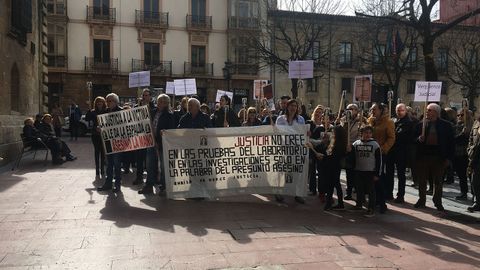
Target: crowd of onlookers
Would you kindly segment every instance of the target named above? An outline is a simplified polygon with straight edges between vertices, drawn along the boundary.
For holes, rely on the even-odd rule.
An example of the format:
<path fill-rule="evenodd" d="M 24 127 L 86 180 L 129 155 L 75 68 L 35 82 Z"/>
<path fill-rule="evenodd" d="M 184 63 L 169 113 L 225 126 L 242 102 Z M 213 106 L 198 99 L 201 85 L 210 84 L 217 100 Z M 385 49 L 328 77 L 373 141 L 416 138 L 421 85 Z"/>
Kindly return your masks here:
<path fill-rule="evenodd" d="M 87 113 L 85 120 L 93 122 L 92 139 L 94 150 L 97 179 L 106 179 L 99 191 L 113 190 L 118 193 L 121 189 L 121 174 L 133 173 L 132 167 L 136 169 L 135 185 L 144 185 L 139 194 L 153 194 L 155 185 L 159 191 L 165 190 L 165 176 L 163 168 L 162 143 L 162 130 L 179 128 L 211 128 L 270 125 L 310 125 L 309 135 L 310 139 L 306 146 L 310 148 L 308 189 L 310 196 L 319 196 L 325 210 L 344 209 L 344 200 L 356 200 L 355 209 L 363 209 L 366 194 L 368 195 L 367 216 L 373 216 L 376 210 L 384 214 L 387 210 L 387 202 L 400 204 L 405 202 L 405 192 L 407 173 L 411 176 L 413 186 L 419 189 L 418 199 L 414 205 L 417 209 L 425 207 L 427 195 L 433 195 L 433 203 L 440 212 L 444 210 L 442 202 L 444 184 L 454 183 L 454 175 L 458 176 L 461 192 L 455 199 L 467 201 L 469 191 L 473 194 L 475 203 L 467 210 L 479 212 L 480 178 L 480 122 L 469 109 L 442 108 L 434 103 L 428 105 L 424 115 L 401 103 L 392 109 L 381 103 L 374 103 L 368 108 L 354 104 L 349 104 L 339 112 L 335 113 L 321 105 L 314 107 L 311 115 L 307 115 L 305 106 L 287 96 L 282 96 L 273 110 L 267 102 L 260 102 L 250 108 L 245 106 L 236 113 L 229 97 L 224 95 L 213 109 L 194 97 L 182 99 L 173 110 L 169 95 L 162 94 L 154 100 L 149 89 L 145 89 L 137 104 L 127 104 L 121 108 L 118 96 L 114 93 L 95 99 L 93 109 Z M 97 115 L 143 105 L 149 106 L 152 126 L 156 140 L 155 147 L 128 152 L 105 155 L 97 122 Z M 59 139 L 54 117 L 45 114 L 35 123 L 27 118 L 24 134 L 43 134 L 51 148 L 56 162 L 63 156 L 72 159 L 67 145 Z M 71 118 L 78 121 L 82 115 L 77 110 L 78 106 L 72 104 L 69 109 Z M 346 184 L 345 195 L 340 182 L 340 172 L 346 170 Z M 397 193 L 394 195 L 395 175 L 397 179 Z M 334 189 L 338 196 L 335 204 L 333 197 Z M 297 202 L 304 203 L 304 198 L 296 197 Z M 276 196 L 277 201 L 283 201 L 283 196 Z M 147 174 L 146 180 L 142 179 L 146 170 Z"/>

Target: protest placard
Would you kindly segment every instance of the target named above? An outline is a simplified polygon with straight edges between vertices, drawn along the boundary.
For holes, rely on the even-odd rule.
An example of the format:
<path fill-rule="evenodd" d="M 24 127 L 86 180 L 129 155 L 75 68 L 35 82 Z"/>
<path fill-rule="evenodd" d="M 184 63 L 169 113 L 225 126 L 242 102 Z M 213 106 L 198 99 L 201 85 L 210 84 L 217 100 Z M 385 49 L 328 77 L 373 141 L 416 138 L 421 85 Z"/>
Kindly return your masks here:
<path fill-rule="evenodd" d="M 234 128 L 192 129 L 165 130 L 163 134 L 163 149 L 167 196 L 173 198 L 216 197 L 245 194 L 282 194 L 296 196 L 306 196 L 308 173 L 308 151 L 306 147 L 308 126 L 304 126 L 267 126 Z"/>
<path fill-rule="evenodd" d="M 254 80 L 254 84 L 253 89 L 254 89 L 253 94 L 253 98 L 254 100 L 258 100 L 264 97 L 263 88 L 265 86 L 268 84 L 268 80 Z"/>
<path fill-rule="evenodd" d="M 166 94 L 171 95 L 175 95 L 175 86 L 174 82 L 166 82 Z"/>
<path fill-rule="evenodd" d="M 137 72 L 129 73 L 129 88 L 134 88 L 139 87 L 150 86 L 150 71 L 140 71 L 142 72 Z"/>
<path fill-rule="evenodd" d="M 140 149 L 147 148 L 154 146 L 154 139 L 151 126 L 148 106 L 143 106 L 135 108 L 103 114 L 97 116 L 98 124 L 101 130 L 101 135 L 106 155 L 115 153 L 124 152 Z"/>
<path fill-rule="evenodd" d="M 442 82 L 433 82 L 421 81 L 417 81 L 416 83 L 414 101 L 417 102 L 439 102 L 441 99 Z"/>
<path fill-rule="evenodd" d="M 353 102 L 369 102 L 371 101 L 372 91 L 372 75 L 365 75 L 363 76 L 355 76 L 354 89 L 353 98 Z"/>
<path fill-rule="evenodd" d="M 308 79 L 313 78 L 314 64 L 313 60 L 307 60 L 303 61 L 289 61 L 289 78 L 292 79 Z"/>
<path fill-rule="evenodd" d="M 216 98 L 216 102 L 220 102 L 220 100 L 223 95 L 227 95 L 230 99 L 232 102 L 234 96 L 233 92 L 226 91 L 222 90 L 217 90 Z"/>
<path fill-rule="evenodd" d="M 195 95 L 197 94 L 196 81 L 195 79 L 176 79 L 178 80 L 174 80 L 175 91 L 175 95 L 179 96 L 181 95 L 186 96 Z"/>

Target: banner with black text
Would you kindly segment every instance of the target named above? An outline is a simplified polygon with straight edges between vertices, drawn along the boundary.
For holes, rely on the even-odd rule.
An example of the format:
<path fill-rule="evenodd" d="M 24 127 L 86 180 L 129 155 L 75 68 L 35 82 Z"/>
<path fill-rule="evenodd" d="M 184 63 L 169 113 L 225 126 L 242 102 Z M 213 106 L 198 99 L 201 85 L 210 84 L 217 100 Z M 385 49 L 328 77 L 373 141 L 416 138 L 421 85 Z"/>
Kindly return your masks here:
<path fill-rule="evenodd" d="M 105 151 L 106 155 L 115 153 L 124 152 L 147 148 L 154 146 L 154 140 L 151 125 L 149 111 L 147 106 L 136 107 L 136 108 L 103 114 L 97 116 Z"/>
<path fill-rule="evenodd" d="M 308 151 L 306 147 L 308 126 L 269 126 L 228 128 L 165 130 L 162 137 L 167 196 L 173 198 L 218 197 L 245 194 L 280 194 L 296 196 L 305 196 L 307 188 L 308 168 Z"/>

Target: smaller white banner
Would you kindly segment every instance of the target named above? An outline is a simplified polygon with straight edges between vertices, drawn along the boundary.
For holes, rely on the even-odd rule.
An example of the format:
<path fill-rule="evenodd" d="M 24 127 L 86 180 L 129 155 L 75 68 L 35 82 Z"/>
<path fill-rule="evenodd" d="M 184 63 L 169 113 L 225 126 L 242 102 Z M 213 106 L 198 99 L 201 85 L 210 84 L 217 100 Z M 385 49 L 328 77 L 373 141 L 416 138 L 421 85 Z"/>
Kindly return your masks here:
<path fill-rule="evenodd" d="M 175 91 L 175 95 L 179 96 L 184 95 L 184 96 L 195 95 L 197 94 L 196 81 L 195 79 L 177 79 L 179 80 L 174 80 Z"/>
<path fill-rule="evenodd" d="M 174 82 L 166 82 L 166 94 L 173 95 L 175 95 L 175 86 Z"/>
<path fill-rule="evenodd" d="M 308 79 L 313 78 L 314 63 L 313 60 L 306 60 L 304 61 L 290 61 L 289 64 L 289 78 L 292 79 Z"/>
<path fill-rule="evenodd" d="M 362 76 L 357 76 L 355 77 L 354 86 L 353 101 L 356 102 L 369 102 L 371 101 L 372 89 L 372 75 L 366 75 Z"/>
<path fill-rule="evenodd" d="M 142 72 L 137 72 L 129 73 L 129 88 L 134 88 L 139 87 L 150 86 L 150 71 L 140 71 Z"/>
<path fill-rule="evenodd" d="M 421 81 L 417 81 L 416 84 L 414 101 L 417 102 L 439 102 L 441 99 L 442 82 L 433 82 Z"/>
<path fill-rule="evenodd" d="M 233 92 L 226 91 L 222 90 L 217 90 L 216 98 L 216 102 L 220 102 L 220 100 L 223 95 L 227 95 L 230 99 L 232 102 L 233 100 L 233 96 L 234 96 Z"/>
<path fill-rule="evenodd" d="M 264 96 L 263 87 L 264 87 L 268 84 L 268 80 L 254 80 L 254 84 L 253 89 L 254 89 L 253 94 L 253 99 L 256 100 L 262 99 Z"/>

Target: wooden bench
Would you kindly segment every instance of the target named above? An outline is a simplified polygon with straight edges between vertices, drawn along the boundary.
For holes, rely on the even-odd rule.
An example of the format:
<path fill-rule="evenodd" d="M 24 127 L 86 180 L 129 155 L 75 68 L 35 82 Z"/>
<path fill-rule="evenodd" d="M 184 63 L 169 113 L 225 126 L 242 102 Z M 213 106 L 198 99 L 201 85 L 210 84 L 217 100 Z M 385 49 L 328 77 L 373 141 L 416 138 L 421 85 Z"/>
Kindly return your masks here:
<path fill-rule="evenodd" d="M 21 153 L 18 158 L 14 163 L 13 167 L 12 168 L 12 172 L 15 168 L 19 168 L 20 162 L 24 154 L 33 152 L 33 159 L 35 159 L 37 151 L 42 151 L 42 150 L 46 152 L 44 161 L 46 166 L 48 162 L 48 154 L 50 150 L 46 144 L 39 138 L 33 139 L 29 139 L 24 136 L 24 134 L 21 134 L 22 144 L 22 149 Z"/>

